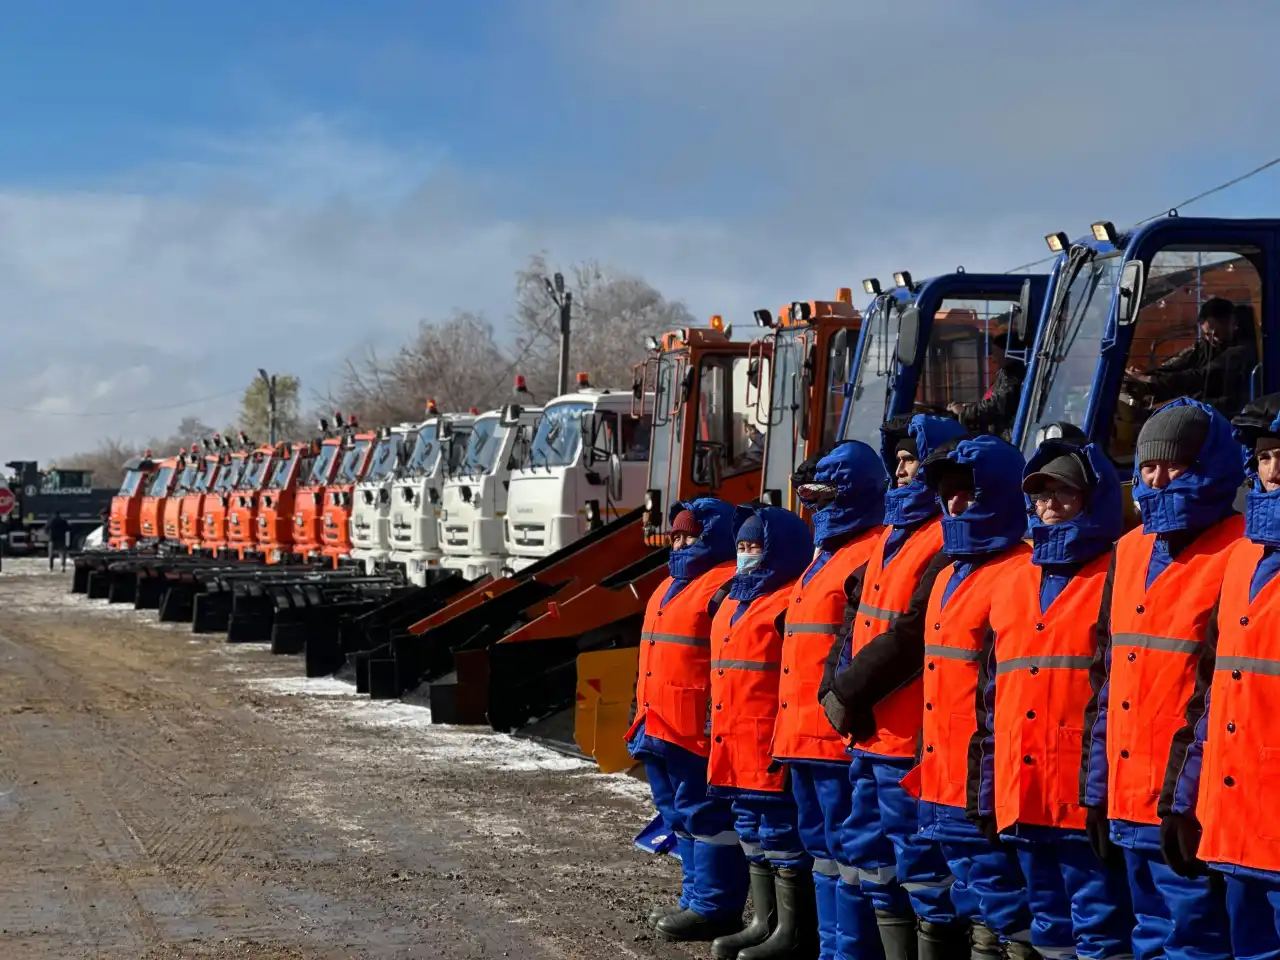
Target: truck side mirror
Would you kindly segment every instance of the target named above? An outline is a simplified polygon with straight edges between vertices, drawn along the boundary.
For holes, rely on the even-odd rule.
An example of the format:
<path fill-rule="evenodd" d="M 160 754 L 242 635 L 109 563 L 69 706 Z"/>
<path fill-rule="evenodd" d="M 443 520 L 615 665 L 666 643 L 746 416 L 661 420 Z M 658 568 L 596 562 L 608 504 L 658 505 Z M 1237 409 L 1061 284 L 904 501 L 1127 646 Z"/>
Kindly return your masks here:
<path fill-rule="evenodd" d="M 1139 310 L 1144 283 L 1144 266 L 1142 260 L 1130 260 L 1124 264 L 1117 293 L 1118 303 L 1117 319 L 1120 325 L 1127 325 L 1133 322 Z"/>
<path fill-rule="evenodd" d="M 1015 308 L 1016 312 L 1013 322 L 1014 330 L 1017 339 L 1023 343 L 1027 343 L 1027 332 L 1029 320 L 1032 287 L 1031 280 L 1027 278 L 1022 285 L 1018 302 Z"/>
<path fill-rule="evenodd" d="M 611 453 L 609 459 L 609 488 L 610 497 L 615 501 L 621 501 L 623 495 L 622 466 L 619 454 Z"/>
<path fill-rule="evenodd" d="M 919 344 L 920 328 L 920 312 L 917 304 L 912 303 L 902 311 L 899 327 L 899 334 L 897 348 L 897 360 L 904 365 L 914 365 Z"/>

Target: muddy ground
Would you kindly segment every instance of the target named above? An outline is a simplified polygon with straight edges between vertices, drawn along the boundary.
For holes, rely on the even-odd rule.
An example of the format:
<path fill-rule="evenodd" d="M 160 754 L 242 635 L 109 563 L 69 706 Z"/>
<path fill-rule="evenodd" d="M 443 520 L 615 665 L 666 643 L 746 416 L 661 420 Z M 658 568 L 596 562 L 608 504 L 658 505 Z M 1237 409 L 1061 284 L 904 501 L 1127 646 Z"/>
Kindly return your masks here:
<path fill-rule="evenodd" d="M 678 886 L 678 863 L 634 850 L 630 840 L 652 813 L 644 784 L 625 776 L 608 776 L 527 743 L 478 731 L 430 726 L 421 707 L 367 702 L 339 681 L 302 681 L 300 661 L 156 623 L 153 616 L 71 596 L 68 577 L 40 572 L 39 561 L 6 561 L 0 577 L 0 956 L 7 960 L 85 957 L 158 960 L 162 958 L 573 958 L 706 956 L 706 946 L 674 946 L 652 940 L 642 914 Z"/>

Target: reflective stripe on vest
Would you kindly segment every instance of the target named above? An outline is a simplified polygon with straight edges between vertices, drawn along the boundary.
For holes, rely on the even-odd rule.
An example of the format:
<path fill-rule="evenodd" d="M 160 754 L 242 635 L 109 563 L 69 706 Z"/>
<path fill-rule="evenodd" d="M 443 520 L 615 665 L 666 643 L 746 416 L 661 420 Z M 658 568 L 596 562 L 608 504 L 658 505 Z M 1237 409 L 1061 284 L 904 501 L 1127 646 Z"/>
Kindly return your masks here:
<path fill-rule="evenodd" d="M 706 608 L 715 592 L 735 573 L 735 563 L 723 563 L 697 578 L 663 606 L 662 601 L 674 581 L 670 578 L 664 580 L 649 599 L 641 634 L 637 682 L 635 719 L 626 736 L 629 741 L 643 722 L 647 736 L 678 745 L 700 756 L 708 756 L 709 742 L 705 731 L 709 681 L 711 619 Z"/>
<path fill-rule="evenodd" d="M 940 518 L 935 518 L 913 532 L 886 566 L 884 562 L 885 545 L 893 528 L 887 527 L 879 537 L 868 562 L 864 576 L 858 616 L 853 626 L 851 648 L 854 656 L 889 627 L 893 620 L 907 611 L 910 601 L 928 564 L 942 548 L 942 531 Z M 908 758 L 916 757 L 920 733 L 923 700 L 921 680 L 914 680 L 882 699 L 873 709 L 878 732 L 867 740 L 856 744 L 857 749 L 882 756 Z"/>
<path fill-rule="evenodd" d="M 1106 737 L 1108 765 L 1108 810 L 1110 818 L 1151 825 L 1158 825 L 1157 802 L 1164 783 L 1173 737 L 1186 723 L 1186 708 L 1193 693 L 1200 649 L 1220 588 L 1230 546 L 1241 538 L 1244 520 L 1237 514 L 1207 529 L 1182 550 L 1147 590 L 1145 580 L 1155 537 L 1135 528 L 1117 542 L 1110 624 L 1112 638 Z"/>
<path fill-rule="evenodd" d="M 849 576 L 866 564 L 879 539 L 881 528 L 876 527 L 860 535 L 837 550 L 806 584 L 803 576 L 795 582 L 787 607 L 782 650 L 782 675 L 780 679 L 778 720 L 773 735 L 772 755 L 781 759 L 805 759 L 847 762 L 849 757 L 843 740 L 831 726 L 817 697 L 823 676 L 827 657 L 843 626 L 847 602 L 845 583 Z"/>
<path fill-rule="evenodd" d="M 772 758 L 769 750 L 779 705 L 778 697 L 782 642 L 774 622 L 789 601 L 792 586 L 789 582 L 784 588 L 751 601 L 736 623 L 732 621 L 740 602 L 726 598 L 714 617 L 711 634 L 712 663 L 710 672 L 711 716 L 711 740 L 707 782 L 715 786 L 781 793 L 785 786 L 784 772 L 768 773 Z"/>
<path fill-rule="evenodd" d="M 990 626 L 991 602 L 1011 573 L 1030 556 L 1031 548 L 1022 543 L 976 568 L 955 588 L 943 608 L 942 599 L 949 581 L 955 574 L 954 566 L 939 574 L 932 587 L 926 617 L 925 669 L 923 675 L 924 703 L 922 737 L 924 746 L 919 771 L 921 800 L 954 807 L 966 807 L 970 782 L 969 747 L 977 728 L 976 698 L 978 694 L 979 664 L 984 656 L 984 641 Z"/>
<path fill-rule="evenodd" d="M 1229 549 L 1218 612 L 1218 640 L 1197 809 L 1203 832 L 1198 856 L 1207 862 L 1233 865 L 1280 874 L 1280 824 L 1275 811 L 1275 799 L 1280 793 L 1280 670 L 1280 579 L 1269 580 L 1250 603 L 1250 583 L 1264 548 L 1243 539 Z"/>
<path fill-rule="evenodd" d="M 1078 804 L 1085 712 L 1092 694 L 1089 675 L 1097 644 L 1096 626 L 1111 555 L 1109 551 L 1078 570 L 1045 612 L 1040 609 L 1042 570 L 1027 557 L 1011 570 L 992 602 L 991 627 L 995 634 L 996 682 L 994 721 L 995 811 L 999 830 L 1018 824 L 1084 829 L 1086 812 Z"/>

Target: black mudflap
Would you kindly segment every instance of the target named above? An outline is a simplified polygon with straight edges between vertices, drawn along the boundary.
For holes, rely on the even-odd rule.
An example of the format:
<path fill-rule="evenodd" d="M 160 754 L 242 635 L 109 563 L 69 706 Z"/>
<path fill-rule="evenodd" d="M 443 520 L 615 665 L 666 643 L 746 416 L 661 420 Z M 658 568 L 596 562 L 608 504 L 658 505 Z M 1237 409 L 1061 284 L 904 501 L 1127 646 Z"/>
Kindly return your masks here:
<path fill-rule="evenodd" d="M 131 568 L 126 569 L 114 569 L 109 572 L 108 602 L 112 604 L 125 603 L 133 604 L 136 593 L 137 578 L 135 571 Z"/>
<path fill-rule="evenodd" d="M 169 580 L 158 610 L 158 618 L 160 622 L 191 622 L 194 608 L 195 584 L 186 582 Z"/>
<path fill-rule="evenodd" d="M 193 608 L 192 631 L 197 634 L 206 634 L 221 633 L 227 631 L 229 625 L 231 610 L 231 595 L 229 591 L 201 592 L 194 597 Z"/>

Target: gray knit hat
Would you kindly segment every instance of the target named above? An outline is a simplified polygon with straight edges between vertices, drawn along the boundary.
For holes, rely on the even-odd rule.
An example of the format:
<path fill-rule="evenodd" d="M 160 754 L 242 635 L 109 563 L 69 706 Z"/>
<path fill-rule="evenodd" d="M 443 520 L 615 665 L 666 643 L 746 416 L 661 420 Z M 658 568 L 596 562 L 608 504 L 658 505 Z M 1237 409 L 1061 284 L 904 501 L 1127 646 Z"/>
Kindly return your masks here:
<path fill-rule="evenodd" d="M 1139 434 L 1135 452 L 1138 465 L 1153 461 L 1167 461 L 1190 466 L 1196 462 L 1208 436 L 1211 422 L 1210 416 L 1203 410 L 1195 406 L 1185 405 L 1173 407 L 1166 407 L 1156 412 L 1146 421 Z"/>

